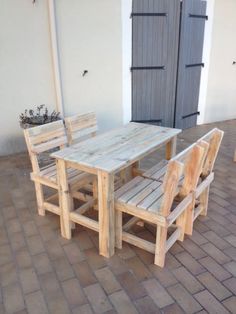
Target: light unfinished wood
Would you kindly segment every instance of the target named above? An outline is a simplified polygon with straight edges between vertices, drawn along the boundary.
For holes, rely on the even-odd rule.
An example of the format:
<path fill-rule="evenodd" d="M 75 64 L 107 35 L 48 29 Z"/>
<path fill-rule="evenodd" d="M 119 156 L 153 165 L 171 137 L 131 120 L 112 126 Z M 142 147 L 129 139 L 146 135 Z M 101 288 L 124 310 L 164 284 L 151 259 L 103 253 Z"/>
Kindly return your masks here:
<path fill-rule="evenodd" d="M 87 137 L 94 136 L 95 136 L 98 129 L 97 124 L 96 114 L 94 112 L 90 112 L 90 113 L 81 114 L 70 117 L 65 118 L 65 123 L 67 131 L 68 138 L 69 144 L 70 145 L 74 144 L 82 140 Z"/>
<path fill-rule="evenodd" d="M 115 227 L 114 223 L 115 219 L 114 206 L 114 177 L 121 172 L 120 182 L 125 182 L 130 179 L 132 172 L 135 173 L 139 161 L 144 157 L 157 149 L 161 146 L 167 144 L 174 137 L 182 131 L 180 130 L 136 123 L 130 123 L 122 128 L 115 129 L 103 134 L 98 135 L 93 138 L 87 139 L 79 143 L 52 154 L 52 157 L 66 162 L 67 166 L 73 168 L 93 174 L 98 175 L 98 189 L 99 229 L 99 248 L 100 254 L 106 257 L 111 257 L 114 253 L 114 245 L 120 246 L 115 237 Z M 134 207 L 131 204 L 128 211 L 132 212 Z M 156 219 L 161 221 L 163 217 Z M 119 214 L 116 220 L 119 221 Z"/>
<path fill-rule="evenodd" d="M 205 153 L 204 149 L 199 145 L 196 144 L 192 146 L 183 162 L 176 160 L 169 161 L 167 167 L 164 180 L 162 183 L 154 180 L 141 177 L 136 177 L 115 192 L 115 206 L 117 219 L 116 224 L 116 245 L 121 249 L 122 240 L 130 243 L 155 254 L 154 263 L 160 267 L 164 266 L 166 253 L 178 239 L 183 241 L 186 223 L 186 212 L 188 208 L 195 201 L 195 196 L 190 189 L 194 180 L 188 177 L 200 172 L 202 169 L 203 157 Z M 157 229 L 156 234 L 156 243 L 154 244 L 130 234 L 125 231 L 133 221 L 137 222 L 138 218 L 155 225 Z M 129 222 L 122 229 L 122 213 L 130 213 L 134 218 Z M 174 227 L 175 230 L 168 239 L 167 233 L 169 229 Z M 196 169 L 188 164 L 194 159 Z M 182 199 L 177 204 L 173 203 L 176 197 Z M 184 181 L 182 178 L 184 175 Z"/>
<path fill-rule="evenodd" d="M 200 205 L 196 211 L 195 207 L 195 203 L 190 204 L 187 212 L 186 223 L 186 228 L 185 232 L 191 236 L 193 229 L 193 223 L 196 218 L 200 215 L 206 215 L 207 211 L 209 194 L 209 187 L 213 180 L 214 176 L 213 169 L 222 140 L 224 132 L 216 128 L 213 129 L 198 140 L 197 143 L 205 152 L 203 156 L 202 165 L 199 172 L 194 171 L 195 166 L 194 155 L 189 165 L 189 170 L 194 174 L 187 177 L 193 182 L 185 182 L 180 194 L 188 194 L 183 190 L 187 187 L 191 187 L 195 192 L 196 201 L 200 202 L 201 206 Z M 143 173 L 143 177 L 153 179 L 163 183 L 164 176 L 167 168 L 166 163 L 168 161 L 164 160 L 159 163 Z M 173 160 L 185 161 L 185 160 L 189 150 L 191 150 L 195 144 L 193 144 L 183 151 L 174 157 Z M 195 184 L 197 186 L 194 188 Z"/>
<path fill-rule="evenodd" d="M 167 143 L 166 148 L 166 160 L 170 160 L 172 158 L 176 155 L 177 137 L 177 136 L 175 136 Z"/>
<path fill-rule="evenodd" d="M 45 216 L 45 210 L 46 210 L 61 216 L 61 207 L 51 202 L 54 201 L 56 195 L 60 204 L 60 199 L 58 195 L 59 185 L 56 163 L 53 162 L 46 166 L 40 167 L 38 160 L 39 155 L 44 152 L 50 151 L 52 149 L 57 149 L 64 148 L 67 144 L 67 139 L 63 121 L 57 121 L 55 122 L 32 128 L 24 130 L 25 139 L 30 157 L 33 171 L 31 174 L 31 178 L 35 184 L 36 196 L 39 215 Z M 67 190 L 71 193 L 70 198 L 70 206 L 72 206 L 73 200 L 73 193 L 77 193 L 75 198 L 82 196 L 79 191 L 84 185 L 94 181 L 94 176 L 72 168 L 65 169 L 69 188 Z M 46 199 L 44 198 L 43 186 L 46 186 L 56 190 L 57 192 L 53 197 Z M 62 225 L 62 220 L 60 217 L 61 227 L 64 228 Z M 84 202 L 88 201 L 83 197 Z"/>
<path fill-rule="evenodd" d="M 52 157 L 59 159 L 63 159 L 68 162 L 72 163 L 80 169 L 86 166 L 89 173 L 89 169 L 93 169 L 116 173 L 140 160 L 145 156 L 153 152 L 163 145 L 169 142 L 173 137 L 178 135 L 181 131 L 181 130 L 162 127 L 132 122 L 123 127 L 98 135 L 95 137 L 84 141 L 80 143 L 52 154 Z"/>

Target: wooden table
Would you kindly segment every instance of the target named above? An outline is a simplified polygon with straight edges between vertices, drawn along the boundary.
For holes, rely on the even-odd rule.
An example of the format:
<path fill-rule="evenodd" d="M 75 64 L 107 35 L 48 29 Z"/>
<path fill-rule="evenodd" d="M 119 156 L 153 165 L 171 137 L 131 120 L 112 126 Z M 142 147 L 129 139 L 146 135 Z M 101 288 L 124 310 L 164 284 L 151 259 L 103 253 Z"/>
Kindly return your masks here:
<path fill-rule="evenodd" d="M 182 130 L 137 123 L 130 123 L 120 128 L 112 130 L 92 138 L 54 153 L 51 156 L 57 159 L 57 167 L 59 183 L 59 195 L 62 218 L 62 236 L 66 238 L 70 239 L 71 235 L 71 231 L 67 224 L 63 224 L 64 221 L 69 219 L 70 205 L 70 198 L 66 173 L 66 167 L 72 167 L 98 176 L 98 199 L 99 221 L 99 248 L 100 254 L 106 257 L 111 257 L 114 253 L 114 243 L 115 239 L 114 220 L 114 175 L 127 167 L 134 165 L 144 157 L 158 149 L 161 145 L 166 144 L 166 158 L 169 159 L 176 153 L 176 137 Z"/>

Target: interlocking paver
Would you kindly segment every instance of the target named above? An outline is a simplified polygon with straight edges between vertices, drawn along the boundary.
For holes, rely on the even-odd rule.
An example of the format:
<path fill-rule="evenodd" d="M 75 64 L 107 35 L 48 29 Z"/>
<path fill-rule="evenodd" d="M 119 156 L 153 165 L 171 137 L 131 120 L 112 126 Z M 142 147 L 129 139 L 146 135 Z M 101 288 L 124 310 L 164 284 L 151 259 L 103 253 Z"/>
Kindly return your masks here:
<path fill-rule="evenodd" d="M 183 267 L 180 267 L 180 268 L 173 270 L 173 273 L 180 283 L 192 294 L 196 293 L 204 289 L 202 285 L 188 270 Z"/>
<path fill-rule="evenodd" d="M 117 276 L 117 278 L 122 286 L 126 291 L 132 300 L 133 299 L 137 299 L 142 297 L 146 295 L 147 294 L 141 283 L 139 283 L 135 276 L 130 272 L 126 272 Z"/>
<path fill-rule="evenodd" d="M 84 290 L 86 295 L 92 306 L 95 313 L 103 313 L 112 309 L 111 303 L 109 301 L 103 290 L 99 284 L 95 284 L 84 288 Z"/>
<path fill-rule="evenodd" d="M 205 287 L 220 301 L 221 301 L 227 298 L 233 294 L 227 289 L 216 279 L 208 272 L 205 273 L 201 274 L 198 277 L 198 278 Z"/>
<path fill-rule="evenodd" d="M 148 294 L 153 300 L 156 305 L 160 308 L 162 308 L 174 302 L 172 298 L 164 288 L 160 285 L 156 279 L 150 279 L 148 280 L 143 282 L 143 284 Z"/>
<path fill-rule="evenodd" d="M 208 313 L 213 314 L 219 313 L 220 314 L 224 314 L 229 313 L 221 304 L 215 297 L 206 290 L 202 291 L 195 295 L 195 297 L 201 305 L 205 308 Z"/>
<path fill-rule="evenodd" d="M 9 313 L 14 313 L 21 310 L 25 308 L 24 302 L 23 295 L 19 284 L 15 283 L 17 284 L 12 284 L 7 286 L 3 288 L 3 303 L 8 314 Z"/>
<path fill-rule="evenodd" d="M 40 314 L 44 313 L 45 314 L 49 313 L 46 303 L 41 291 L 36 291 L 38 292 L 34 292 L 25 296 L 26 308 L 27 306 L 28 313 L 35 314 Z"/>
<path fill-rule="evenodd" d="M 134 314 L 138 314 L 138 312 L 134 305 L 133 305 L 131 301 L 127 295 L 124 291 L 119 291 L 110 295 L 109 298 L 111 301 L 117 312 L 117 313 L 121 314 L 125 313 Z"/>
<path fill-rule="evenodd" d="M 192 296 L 181 284 L 177 284 L 177 285 L 169 287 L 168 290 L 169 292 L 172 296 L 178 303 L 186 313 L 194 313 L 201 310 L 201 306 L 200 305 Z"/>
<path fill-rule="evenodd" d="M 223 301 L 223 305 L 230 311 L 230 313 L 235 314 L 236 314 L 236 296 L 233 296 Z"/>
<path fill-rule="evenodd" d="M 108 267 L 106 267 L 95 271 L 95 274 L 98 280 L 103 288 L 107 294 L 110 294 L 116 291 L 121 289 L 121 287 L 115 276 L 113 274 Z"/>

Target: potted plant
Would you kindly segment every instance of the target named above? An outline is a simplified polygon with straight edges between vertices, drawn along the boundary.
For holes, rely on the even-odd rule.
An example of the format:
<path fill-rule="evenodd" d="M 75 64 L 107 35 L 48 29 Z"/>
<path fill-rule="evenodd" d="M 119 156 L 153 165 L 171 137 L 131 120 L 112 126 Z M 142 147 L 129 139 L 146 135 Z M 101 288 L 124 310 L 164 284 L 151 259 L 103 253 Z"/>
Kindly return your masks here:
<path fill-rule="evenodd" d="M 20 125 L 23 129 L 28 128 L 41 125 L 59 120 L 61 119 L 60 117 L 60 113 L 55 111 L 55 110 L 50 113 L 49 112 L 45 104 L 42 104 L 35 109 L 37 110 L 30 109 L 26 109 L 23 114 L 22 112 L 19 117 L 20 119 Z"/>
<path fill-rule="evenodd" d="M 23 114 L 22 112 L 19 117 L 20 121 L 19 120 L 21 128 L 25 129 L 45 124 L 56 121 L 61 120 L 60 115 L 60 113 L 55 111 L 55 110 L 50 113 L 49 112 L 46 106 L 47 105 L 42 104 L 35 109 L 37 110 L 30 109 L 26 109 Z M 55 150 L 50 150 L 48 151 L 40 154 L 38 158 L 40 166 L 45 166 L 52 163 L 53 161 L 50 157 L 50 153 L 54 151 Z"/>

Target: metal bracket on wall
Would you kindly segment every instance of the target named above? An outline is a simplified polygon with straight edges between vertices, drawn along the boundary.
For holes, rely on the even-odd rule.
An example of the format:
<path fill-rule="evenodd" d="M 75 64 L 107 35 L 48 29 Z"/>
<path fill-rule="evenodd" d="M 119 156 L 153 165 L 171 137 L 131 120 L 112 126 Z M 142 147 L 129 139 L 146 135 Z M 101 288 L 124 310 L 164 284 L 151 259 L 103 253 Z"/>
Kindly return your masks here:
<path fill-rule="evenodd" d="M 146 66 L 144 67 L 131 67 L 130 69 L 131 71 L 136 70 L 165 70 L 165 66 Z"/>
<path fill-rule="evenodd" d="M 142 123 L 161 123 L 162 121 L 162 119 L 157 119 L 159 120 L 131 120 L 131 122 Z"/>
<path fill-rule="evenodd" d="M 186 64 L 185 66 L 186 68 L 195 67 L 200 67 L 198 66 L 204 67 L 204 63 L 197 63 L 195 64 Z"/>
<path fill-rule="evenodd" d="M 191 14 L 190 14 L 189 13 L 189 17 L 192 18 L 201 18 L 207 20 L 208 20 L 208 16 L 206 15 Z"/>
<path fill-rule="evenodd" d="M 166 13 L 131 13 L 130 18 L 134 17 L 135 16 L 146 16 L 148 17 L 151 16 L 149 17 L 153 16 L 166 17 L 169 15 Z"/>
<path fill-rule="evenodd" d="M 200 114 L 199 110 L 198 112 L 196 112 L 183 116 L 182 115 L 182 119 L 185 119 L 196 115 L 200 115 Z"/>

